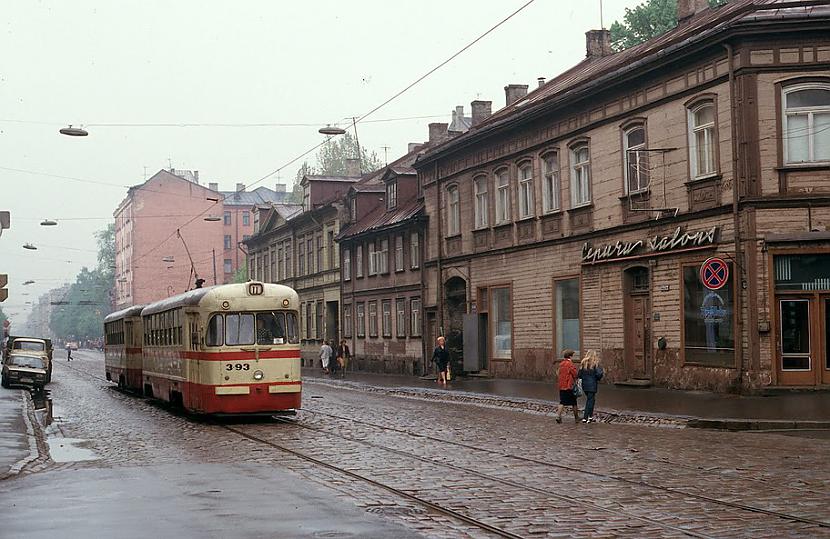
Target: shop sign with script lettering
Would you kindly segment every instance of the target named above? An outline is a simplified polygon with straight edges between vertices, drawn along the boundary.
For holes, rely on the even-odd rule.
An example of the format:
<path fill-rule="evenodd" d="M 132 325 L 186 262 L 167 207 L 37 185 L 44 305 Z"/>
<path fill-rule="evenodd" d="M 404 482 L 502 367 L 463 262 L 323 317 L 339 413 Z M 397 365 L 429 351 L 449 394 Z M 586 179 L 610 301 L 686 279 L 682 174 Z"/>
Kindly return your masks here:
<path fill-rule="evenodd" d="M 704 247 L 715 243 L 719 227 L 714 226 L 707 230 L 692 232 L 685 232 L 682 227 L 677 227 L 672 234 L 664 236 L 656 235 L 646 239 L 632 242 L 617 241 L 616 243 L 603 245 L 596 247 L 587 242 L 582 247 L 582 264 L 590 264 L 605 261 L 641 256 L 665 254 L 680 250 Z"/>

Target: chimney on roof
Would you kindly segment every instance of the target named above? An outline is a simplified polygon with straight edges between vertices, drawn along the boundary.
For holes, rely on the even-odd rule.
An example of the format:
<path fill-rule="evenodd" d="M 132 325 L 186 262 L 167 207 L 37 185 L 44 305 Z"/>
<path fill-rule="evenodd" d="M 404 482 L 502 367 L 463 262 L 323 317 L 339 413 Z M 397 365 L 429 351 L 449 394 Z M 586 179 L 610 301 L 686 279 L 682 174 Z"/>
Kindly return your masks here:
<path fill-rule="evenodd" d="M 604 29 L 599 30 L 591 30 L 586 33 L 586 58 L 597 58 L 609 55 L 613 53 L 611 46 L 610 30 Z"/>
<path fill-rule="evenodd" d="M 197 184 L 199 184 L 199 172 L 200 171 L 196 170 L 193 172 L 194 178 L 194 182 Z"/>
<path fill-rule="evenodd" d="M 430 144 L 436 144 L 445 141 L 448 137 L 447 131 L 449 124 L 445 123 L 428 123 L 429 135 L 429 140 L 428 138 Z"/>
<path fill-rule="evenodd" d="M 286 184 L 282 183 L 276 183 L 275 186 L 275 192 L 278 193 L 283 193 L 287 192 L 287 188 Z"/>
<path fill-rule="evenodd" d="M 471 114 L 472 118 L 471 125 L 476 126 L 489 117 L 492 113 L 492 101 L 485 101 L 477 100 L 471 102 L 471 107 L 472 111 Z"/>
<path fill-rule="evenodd" d="M 218 184 L 218 182 L 210 182 L 209 185 L 209 189 L 215 191 L 219 191 Z"/>
<path fill-rule="evenodd" d="M 356 158 L 347 158 L 345 163 L 346 169 L 346 176 L 353 177 L 359 177 L 361 174 L 361 160 Z"/>
<path fill-rule="evenodd" d="M 423 147 L 423 143 L 408 143 L 407 152 L 407 153 L 411 153 L 417 151 L 418 151 Z"/>
<path fill-rule="evenodd" d="M 506 100 L 506 106 L 509 106 L 516 102 L 527 95 L 528 85 L 511 84 L 504 87 Z"/>
<path fill-rule="evenodd" d="M 241 183 L 237 183 L 236 186 L 236 192 L 244 192 L 245 190 L 245 184 Z"/>
<path fill-rule="evenodd" d="M 677 0 L 677 15 L 678 23 L 682 23 L 689 19 L 698 13 L 708 8 L 708 4 L 707 0 Z"/>
<path fill-rule="evenodd" d="M 538 87 L 540 87 L 544 86 L 546 82 L 546 78 L 544 77 L 537 77 Z"/>

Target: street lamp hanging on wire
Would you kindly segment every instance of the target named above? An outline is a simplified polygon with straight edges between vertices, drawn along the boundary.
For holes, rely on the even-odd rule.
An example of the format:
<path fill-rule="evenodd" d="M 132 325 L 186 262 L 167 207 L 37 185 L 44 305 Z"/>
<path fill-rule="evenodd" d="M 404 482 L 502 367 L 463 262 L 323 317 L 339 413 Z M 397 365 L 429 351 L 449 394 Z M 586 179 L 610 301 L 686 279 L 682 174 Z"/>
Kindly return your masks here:
<path fill-rule="evenodd" d="M 359 168 L 359 172 L 362 176 L 362 158 L 357 128 L 356 123 L 357 117 L 348 117 L 352 120 L 355 137 L 355 143 Z M 346 134 L 346 130 L 335 126 L 328 125 L 318 130 L 319 133 L 329 136 L 334 136 Z"/>

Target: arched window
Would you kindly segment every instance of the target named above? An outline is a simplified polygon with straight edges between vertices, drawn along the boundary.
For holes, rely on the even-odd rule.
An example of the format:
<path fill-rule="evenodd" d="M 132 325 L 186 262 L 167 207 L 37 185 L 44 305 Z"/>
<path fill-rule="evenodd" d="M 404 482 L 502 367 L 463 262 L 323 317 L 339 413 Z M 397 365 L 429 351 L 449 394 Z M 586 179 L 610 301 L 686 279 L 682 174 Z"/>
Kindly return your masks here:
<path fill-rule="evenodd" d="M 571 147 L 571 192 L 572 206 L 577 207 L 589 204 L 591 203 L 590 183 L 590 152 L 588 142 L 582 142 Z"/>
<path fill-rule="evenodd" d="M 647 154 L 643 151 L 646 146 L 644 125 L 640 124 L 629 128 L 623 132 L 623 139 L 625 171 L 625 190 L 627 194 L 632 194 L 642 192 L 647 190 L 649 185 L 648 162 Z"/>
<path fill-rule="evenodd" d="M 535 214 L 532 163 L 528 162 L 523 164 L 519 168 L 518 194 L 519 204 L 519 219 L 531 217 Z"/>
<path fill-rule="evenodd" d="M 808 83 L 785 88 L 783 94 L 784 115 L 783 120 L 783 142 L 785 163 L 804 163 L 830 161 L 830 84 Z"/>
<path fill-rule="evenodd" d="M 688 110 L 689 139 L 690 143 L 689 150 L 690 169 L 692 179 L 710 176 L 717 172 L 716 161 L 716 147 L 718 142 L 716 137 L 715 122 L 715 109 L 713 101 L 705 101 L 695 105 Z"/>
<path fill-rule="evenodd" d="M 481 176 L 473 180 L 474 186 L 475 202 L 474 206 L 475 210 L 475 229 L 486 228 L 489 224 L 489 206 L 487 178 L 486 176 Z"/>
<path fill-rule="evenodd" d="M 448 236 L 454 236 L 460 234 L 460 204 L 458 186 L 452 186 L 447 189 L 448 197 L 447 232 Z"/>
<path fill-rule="evenodd" d="M 553 152 L 542 156 L 543 170 L 543 212 L 547 213 L 555 211 L 559 209 L 559 169 L 558 154 Z"/>
<path fill-rule="evenodd" d="M 509 177 L 507 169 L 503 169 L 495 173 L 496 193 L 496 224 L 502 224 L 511 221 Z"/>

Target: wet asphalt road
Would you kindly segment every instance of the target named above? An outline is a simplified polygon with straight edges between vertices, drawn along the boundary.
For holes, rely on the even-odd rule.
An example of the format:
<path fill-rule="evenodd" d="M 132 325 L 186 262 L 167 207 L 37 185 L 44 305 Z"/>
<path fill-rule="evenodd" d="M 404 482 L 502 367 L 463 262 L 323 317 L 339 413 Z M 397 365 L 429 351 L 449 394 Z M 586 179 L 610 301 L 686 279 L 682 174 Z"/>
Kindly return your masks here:
<path fill-rule="evenodd" d="M 555 423 L 548 416 L 352 390 L 307 379 L 303 410 L 294 422 L 242 422 L 218 424 L 187 419 L 142 399 L 120 393 L 101 380 L 103 370 L 101 354 L 81 350 L 71 364 L 58 363 L 52 390 L 54 422 L 46 428 L 54 459 L 33 463 L 20 477 L 0 483 L 0 500 L 11 503 L 18 518 L 4 520 L 3 537 L 407 537 L 491 537 L 494 529 L 517 537 L 686 537 L 830 537 L 830 472 L 827 468 L 830 441 L 823 437 L 795 437 L 772 433 L 735 433 L 622 425 Z"/>

